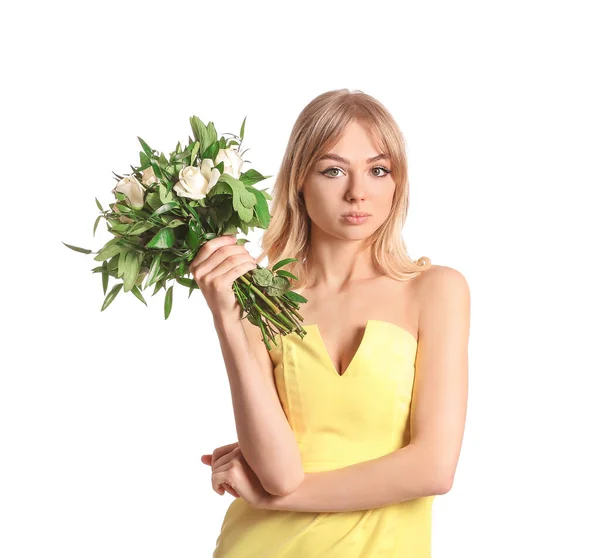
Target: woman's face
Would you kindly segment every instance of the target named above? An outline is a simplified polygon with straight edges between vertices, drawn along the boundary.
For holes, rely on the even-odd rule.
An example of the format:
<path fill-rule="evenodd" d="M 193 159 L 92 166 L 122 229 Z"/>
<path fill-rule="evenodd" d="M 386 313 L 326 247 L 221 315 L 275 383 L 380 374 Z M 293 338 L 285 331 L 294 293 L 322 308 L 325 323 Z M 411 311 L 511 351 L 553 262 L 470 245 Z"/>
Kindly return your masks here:
<path fill-rule="evenodd" d="M 376 143 L 365 126 L 358 122 L 350 122 L 343 135 L 327 155 L 315 163 L 301 189 L 303 193 L 308 214 L 312 222 L 311 227 L 316 227 L 325 233 L 340 238 L 359 240 L 368 237 L 385 221 L 391 209 L 395 186 L 391 173 L 390 160 L 386 157 L 368 162 L 368 160 L 380 154 Z M 357 223 L 348 222 L 342 215 L 351 211 L 364 212 L 370 214 L 364 221 Z"/>

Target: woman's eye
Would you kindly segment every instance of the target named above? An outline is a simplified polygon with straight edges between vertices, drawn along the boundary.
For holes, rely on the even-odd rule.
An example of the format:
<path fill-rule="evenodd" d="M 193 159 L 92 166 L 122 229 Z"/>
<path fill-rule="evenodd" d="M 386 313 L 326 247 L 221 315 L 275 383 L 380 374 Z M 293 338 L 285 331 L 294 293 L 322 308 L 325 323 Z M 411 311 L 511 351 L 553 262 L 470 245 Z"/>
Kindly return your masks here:
<path fill-rule="evenodd" d="M 331 175 L 330 172 L 337 172 L 337 173 L 341 172 L 341 169 L 336 167 L 331 167 L 321 172 L 321 174 L 329 177 L 334 178 L 339 176 L 339 174 Z M 376 174 L 375 177 L 383 177 L 390 173 L 390 170 L 382 166 L 374 167 L 374 171 L 378 170 L 383 171 L 383 174 Z"/>
<path fill-rule="evenodd" d="M 374 170 L 379 170 L 383 171 L 383 174 L 376 175 L 379 177 L 383 177 L 390 173 L 392 171 L 390 171 L 384 167 L 378 166 L 379 167 L 375 167 Z"/>

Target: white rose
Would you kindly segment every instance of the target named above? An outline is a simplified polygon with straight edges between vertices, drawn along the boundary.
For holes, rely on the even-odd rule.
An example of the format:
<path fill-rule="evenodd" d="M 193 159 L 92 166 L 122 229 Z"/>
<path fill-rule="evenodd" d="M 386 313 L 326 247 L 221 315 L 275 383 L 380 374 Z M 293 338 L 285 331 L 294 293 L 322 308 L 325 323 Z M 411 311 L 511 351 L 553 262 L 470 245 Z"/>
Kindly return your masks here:
<path fill-rule="evenodd" d="M 152 184 L 156 182 L 159 182 L 158 179 L 155 174 L 152 166 L 150 166 L 142 171 L 142 178 L 141 182 L 146 186 L 150 186 Z"/>
<path fill-rule="evenodd" d="M 202 160 L 200 167 L 196 166 L 189 166 L 182 168 L 179 174 L 179 181 L 174 185 L 173 190 L 180 196 L 198 200 L 204 198 L 219 179 L 220 175 L 219 170 L 215 168 L 212 159 L 207 158 Z"/>
<path fill-rule="evenodd" d="M 142 209 L 144 205 L 144 195 L 145 189 L 133 175 L 125 177 L 118 182 L 111 192 L 120 192 L 126 195 L 132 207 L 136 209 Z"/>
<path fill-rule="evenodd" d="M 237 179 L 240 177 L 243 164 L 243 160 L 236 149 L 230 147 L 226 149 L 220 149 L 215 160 L 215 165 L 219 164 L 222 160 L 224 163 L 224 172 Z"/>

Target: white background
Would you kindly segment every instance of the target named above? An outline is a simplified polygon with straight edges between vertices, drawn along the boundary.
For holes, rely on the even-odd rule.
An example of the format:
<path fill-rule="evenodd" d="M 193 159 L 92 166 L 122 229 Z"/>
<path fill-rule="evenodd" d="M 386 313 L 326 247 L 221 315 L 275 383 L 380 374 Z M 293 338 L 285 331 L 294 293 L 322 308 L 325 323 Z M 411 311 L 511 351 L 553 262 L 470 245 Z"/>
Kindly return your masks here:
<path fill-rule="evenodd" d="M 245 115 L 249 166 L 275 176 L 295 119 L 307 103 L 321 92 L 341 88 L 359 89 L 379 99 L 392 112 L 407 140 L 411 189 L 409 215 L 404 234 L 410 254 L 460 270 L 468 280 L 472 297 L 469 402 L 466 432 L 454 487 L 434 502 L 433 557 L 600 556 L 600 544 L 593 534 L 598 524 L 598 335 L 598 205 L 600 136 L 599 23 L 591 2 L 366 2 L 262 3 L 229 1 L 224 3 L 78 2 L 11 4 L 2 17 L 2 192 L 3 196 L 2 359 L 0 394 L 0 556 L 7 557 L 210 557 L 231 495 L 217 496 L 199 456 L 237 439 L 227 377 L 211 316 L 199 290 L 188 301 L 186 288 L 175 286 L 172 316 L 163 320 L 164 290 L 144 306 L 130 294 L 121 294 L 104 313 L 100 274 L 92 274 L 93 257 L 68 250 L 60 241 L 97 250 L 110 238 L 103 225 L 92 238 L 96 196 L 105 205 L 112 200 L 113 172 L 126 173 L 138 160 L 138 135 L 167 154 L 191 134 L 190 115 L 215 123 L 218 133 L 238 132 Z M 257 229 L 248 248 L 257 256 Z"/>

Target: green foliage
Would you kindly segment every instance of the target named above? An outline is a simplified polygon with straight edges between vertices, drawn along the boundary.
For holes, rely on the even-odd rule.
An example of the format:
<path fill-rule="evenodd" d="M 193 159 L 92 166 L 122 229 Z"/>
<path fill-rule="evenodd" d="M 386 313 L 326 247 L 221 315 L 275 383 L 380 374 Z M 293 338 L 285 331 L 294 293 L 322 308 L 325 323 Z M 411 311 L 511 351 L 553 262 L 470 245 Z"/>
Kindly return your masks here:
<path fill-rule="evenodd" d="M 213 122 L 203 123 L 196 115 L 189 118 L 193 136 L 185 146 L 178 142 L 173 152 L 166 154 L 153 149 L 141 137 L 137 137 L 142 149 L 139 153 L 139 166 L 131 166 L 132 174 L 143 187 L 143 208 L 134 208 L 124 192 L 113 192 L 114 198 L 106 210 L 96 197 L 95 202 L 100 214 L 96 217 L 93 228 L 93 237 L 102 218 L 113 237 L 97 252 L 64 243 L 71 250 L 86 254 L 95 253 L 94 260 L 102 263 L 91 271 L 101 274 L 104 299 L 101 310 L 105 310 L 121 291 L 130 292 L 147 307 L 142 291 L 154 284 L 153 296 L 161 289 L 165 289 L 164 318 L 168 318 L 172 309 L 174 284 L 179 283 L 191 293 L 200 288 L 190 273 L 189 265 L 205 242 L 215 237 L 227 234 L 246 233 L 253 228 L 268 229 L 271 217 L 267 201 L 272 199 L 266 190 L 254 187 L 259 182 L 270 177 L 250 168 L 236 178 L 224 172 L 225 159 L 214 165 L 220 150 L 234 149 L 241 156 L 239 149 L 244 139 L 246 116 L 242 122 L 239 135 L 231 138 L 219 137 Z M 279 268 L 297 260 L 288 258 L 275 264 L 272 269 L 256 268 L 236 280 L 233 287 L 241 306 L 253 323 L 260 326 L 266 340 L 272 333 L 260 318 L 269 315 L 275 324 L 293 326 L 295 308 L 304 298 L 290 291 L 290 280 L 298 280 L 293 274 Z M 210 158 L 219 174 L 217 182 L 197 199 L 181 196 L 174 189 L 184 168 L 191 166 L 200 167 L 202 160 Z M 119 281 L 107 294 L 109 276 Z M 154 174 L 155 180 L 147 181 L 149 172 Z M 125 177 L 113 172 L 116 181 Z M 247 239 L 238 239 L 238 244 L 244 244 Z"/>

